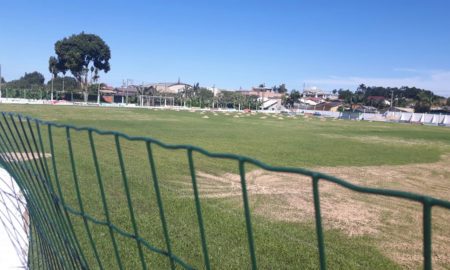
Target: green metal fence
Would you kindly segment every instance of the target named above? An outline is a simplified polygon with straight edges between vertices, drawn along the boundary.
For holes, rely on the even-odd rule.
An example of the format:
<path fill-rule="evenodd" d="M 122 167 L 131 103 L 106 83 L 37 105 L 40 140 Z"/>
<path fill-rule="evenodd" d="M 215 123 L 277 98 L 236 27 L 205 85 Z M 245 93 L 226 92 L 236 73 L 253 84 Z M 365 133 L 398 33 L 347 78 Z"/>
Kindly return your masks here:
<path fill-rule="evenodd" d="M 432 269 L 432 209 L 437 206 L 450 210 L 450 202 L 422 195 L 400 191 L 362 187 L 328 175 L 300 168 L 273 167 L 251 158 L 232 154 L 212 153 L 196 146 L 166 144 L 158 140 L 146 137 L 136 137 L 117 132 L 100 130 L 93 128 L 68 125 L 44 121 L 11 113 L 2 113 L 0 119 L 0 163 L 17 182 L 26 200 L 29 218 L 29 241 L 28 268 L 61 269 L 105 269 L 104 262 L 100 259 L 102 251 L 95 240 L 94 226 L 105 227 L 109 234 L 102 236 L 110 238 L 113 251 L 110 255 L 119 269 L 124 269 L 124 259 L 117 243 L 117 236 L 124 237 L 134 242 L 138 251 L 136 255 L 143 269 L 148 269 L 145 253 L 152 252 L 168 258 L 170 269 L 194 269 L 187 261 L 173 253 L 172 246 L 175 240 L 171 235 L 162 197 L 153 146 L 157 146 L 164 149 L 185 152 L 189 168 L 204 269 L 211 269 L 210 257 L 208 252 L 207 235 L 202 214 L 202 207 L 196 174 L 196 165 L 194 153 L 213 159 L 223 159 L 235 161 L 240 177 L 240 184 L 242 188 L 242 201 L 250 263 L 252 269 L 258 269 L 258 255 L 256 250 L 246 183 L 246 166 L 252 165 L 268 171 L 292 173 L 309 177 L 312 182 L 315 222 L 320 269 L 327 269 L 326 248 L 325 250 L 320 201 L 319 182 L 324 181 L 333 183 L 356 192 L 392 197 L 420 203 L 423 208 L 423 255 L 424 269 Z M 130 191 L 122 144 L 128 141 L 140 143 L 145 150 L 148 164 L 145 169 L 149 171 L 157 202 L 158 216 L 162 229 L 165 248 L 159 248 L 143 238 L 135 214 L 136 208 Z M 99 164 L 97 146 L 94 136 L 109 136 L 114 139 L 108 154 L 117 155 L 123 188 L 131 224 L 131 229 L 125 230 L 111 220 L 110 210 L 105 193 L 105 185 L 109 184 L 105 178 Z M 86 159 L 93 159 L 95 171 L 95 176 L 101 195 L 98 199 L 101 203 L 104 219 L 90 214 L 89 208 L 80 192 L 80 173 L 77 169 L 74 151 L 80 145 L 74 145 L 74 133 L 87 135 L 90 153 Z M 70 203 L 66 201 L 60 177 L 60 166 L 66 166 L 72 177 L 76 199 Z M 58 140 L 57 147 L 67 147 L 68 161 L 62 165 L 56 158 L 54 135 L 56 131 L 65 133 L 64 143 Z M 80 244 L 80 231 L 75 228 L 74 223 L 81 220 L 88 242 L 87 246 Z M 95 260 L 88 260 L 85 254 L 87 249 L 92 250 Z"/>

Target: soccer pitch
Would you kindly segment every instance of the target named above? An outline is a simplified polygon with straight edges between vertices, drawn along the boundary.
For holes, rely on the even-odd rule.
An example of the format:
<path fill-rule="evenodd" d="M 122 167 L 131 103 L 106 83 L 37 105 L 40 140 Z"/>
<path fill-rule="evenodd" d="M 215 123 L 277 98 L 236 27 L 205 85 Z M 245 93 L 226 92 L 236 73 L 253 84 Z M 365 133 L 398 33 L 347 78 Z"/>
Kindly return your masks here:
<path fill-rule="evenodd" d="M 449 200 L 450 181 L 450 129 L 441 127 L 405 125 L 389 123 L 362 122 L 260 114 L 197 112 L 141 109 L 43 106 L 14 106 L 1 104 L 1 111 L 13 111 L 45 120 L 81 126 L 92 126 L 100 129 L 121 131 L 130 135 L 153 137 L 166 143 L 196 145 L 213 152 L 233 153 L 253 157 L 271 165 L 307 168 L 331 174 L 354 183 L 373 187 L 392 188 L 430 195 Z M 421 206 L 393 199 L 356 194 L 333 185 L 321 186 L 328 265 L 330 269 L 390 269 L 421 266 Z M 247 174 L 258 265 L 261 269 L 277 268 L 288 269 L 318 269 L 318 254 L 312 205 L 311 181 L 306 178 L 284 174 L 268 173 L 249 166 Z M 201 155 L 195 157 L 211 264 L 213 268 L 242 269 L 249 265 L 244 219 L 236 177 L 239 172 L 234 162 L 211 160 Z M 198 268 L 204 267 L 193 198 L 186 153 L 155 148 L 154 151 L 174 254 Z M 122 145 L 136 217 L 143 238 L 147 239 L 153 245 L 164 249 L 164 240 L 151 184 L 145 149 L 141 144 L 123 141 Z M 111 221 L 125 230 L 131 230 L 113 138 L 94 136 L 108 200 L 112 212 Z M 88 213 L 100 219 L 104 219 L 87 137 L 85 133 L 72 132 L 72 141 L 82 196 Z M 436 268 L 450 267 L 450 233 L 448 229 L 449 212 L 437 210 L 433 212 L 434 262 Z M 63 192 L 68 203 L 77 206 L 64 129 L 54 133 L 55 154 L 58 158 Z M 116 264 L 107 228 L 90 224 L 102 266 L 108 270 Z M 127 269 L 139 268 L 138 252 L 134 240 L 117 236 L 122 261 Z M 149 269 L 170 268 L 168 259 L 147 251 L 144 255 Z M 85 255 L 92 266 L 97 264 L 89 246 L 89 240 L 81 237 L 80 241 L 87 251 Z M 80 220 L 74 224 L 76 229 L 84 232 L 84 226 Z"/>

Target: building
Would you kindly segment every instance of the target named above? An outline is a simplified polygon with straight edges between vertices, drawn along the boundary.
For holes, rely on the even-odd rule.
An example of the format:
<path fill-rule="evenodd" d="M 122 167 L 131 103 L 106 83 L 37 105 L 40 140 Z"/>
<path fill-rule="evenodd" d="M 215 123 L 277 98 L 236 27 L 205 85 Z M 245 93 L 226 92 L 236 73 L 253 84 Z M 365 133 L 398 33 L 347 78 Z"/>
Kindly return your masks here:
<path fill-rule="evenodd" d="M 344 103 L 340 101 L 332 101 L 330 102 L 324 102 L 314 105 L 310 105 L 303 103 L 294 103 L 294 109 L 301 110 L 306 110 L 325 111 L 338 112 L 340 107 L 344 107 Z"/>
<path fill-rule="evenodd" d="M 212 87 L 207 87 L 207 89 L 213 92 L 213 96 L 216 97 L 222 92 L 220 89 L 214 86 Z"/>
<path fill-rule="evenodd" d="M 359 104 L 352 104 L 352 108 L 353 112 L 368 113 L 379 113 L 378 109 L 372 106 L 367 106 Z"/>
<path fill-rule="evenodd" d="M 386 111 L 393 112 L 401 112 L 410 113 L 414 113 L 414 108 L 398 107 L 393 107 L 391 108 L 390 108 Z"/>
<path fill-rule="evenodd" d="M 331 102 L 327 102 L 321 103 L 315 106 L 315 110 L 326 111 L 336 112 L 340 110 L 338 109 L 343 106 L 343 102 L 339 101 L 335 101 Z"/>
<path fill-rule="evenodd" d="M 326 92 L 316 87 L 312 87 L 308 88 L 304 88 L 302 93 L 301 96 L 301 97 L 306 98 L 319 98 L 323 100 L 336 100 L 338 99 L 338 95 L 331 93 Z"/>
<path fill-rule="evenodd" d="M 325 100 L 321 98 L 317 97 L 301 97 L 299 100 L 301 104 L 314 106 L 315 105 L 325 102 Z"/>
<path fill-rule="evenodd" d="M 181 92 L 183 90 L 187 88 L 191 88 L 193 86 L 191 85 L 186 83 L 180 82 L 178 79 L 178 82 L 170 82 L 152 83 L 144 85 L 144 87 L 148 88 L 153 87 L 157 92 L 161 93 L 172 94 L 177 94 Z"/>
<path fill-rule="evenodd" d="M 383 96 L 368 96 L 367 98 L 367 102 L 372 105 L 388 105 L 388 107 L 391 103 Z"/>
<path fill-rule="evenodd" d="M 260 108 L 262 110 L 283 110 L 287 109 L 282 105 L 282 99 L 285 94 L 283 93 L 279 93 L 272 91 L 272 88 L 264 87 L 265 86 L 260 86 L 258 87 L 254 87 L 253 86 L 251 90 L 240 90 L 236 91 L 246 96 L 257 96 L 258 98 L 257 100 L 261 103 Z"/>
<path fill-rule="evenodd" d="M 134 96 L 138 95 L 139 91 L 138 92 L 138 87 L 133 85 L 129 85 L 125 87 L 120 87 L 115 89 L 115 96 L 124 96 L 128 97 L 130 96 Z"/>

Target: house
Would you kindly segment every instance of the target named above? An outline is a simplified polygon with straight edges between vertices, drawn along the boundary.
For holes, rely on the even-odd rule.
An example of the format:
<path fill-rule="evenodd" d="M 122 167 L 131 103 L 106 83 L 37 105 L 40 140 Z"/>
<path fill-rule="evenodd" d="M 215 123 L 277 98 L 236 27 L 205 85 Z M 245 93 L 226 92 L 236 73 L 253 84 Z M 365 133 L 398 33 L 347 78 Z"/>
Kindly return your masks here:
<path fill-rule="evenodd" d="M 303 97 L 299 99 L 300 103 L 307 105 L 315 106 L 316 105 L 324 102 L 325 100 L 321 98 L 317 97 Z"/>
<path fill-rule="evenodd" d="M 113 103 L 114 101 L 114 96 L 116 93 L 116 92 L 112 86 L 102 85 L 99 91 L 101 95 L 102 100 L 105 102 L 109 103 Z"/>
<path fill-rule="evenodd" d="M 134 96 L 138 95 L 139 92 L 137 86 L 132 85 L 128 85 L 130 86 L 116 88 L 115 91 L 115 96 Z"/>
<path fill-rule="evenodd" d="M 430 113 L 437 114 L 443 114 L 450 115 L 450 106 L 443 106 L 441 107 L 431 108 Z"/>
<path fill-rule="evenodd" d="M 172 94 L 177 94 L 181 92 L 183 90 L 187 88 L 191 88 L 193 86 L 192 85 L 178 81 L 179 82 L 170 82 L 152 83 L 144 85 L 144 87 L 149 88 L 154 88 L 157 92 L 161 93 Z"/>
<path fill-rule="evenodd" d="M 339 107 L 341 107 L 345 104 L 343 102 L 339 101 L 334 101 L 330 102 L 322 102 L 318 104 L 314 105 L 296 104 L 293 105 L 297 105 L 297 109 L 307 110 L 324 111 L 328 111 L 335 112 L 339 111 Z"/>
<path fill-rule="evenodd" d="M 216 97 L 222 92 L 220 89 L 214 86 L 212 87 L 207 87 L 207 89 L 213 92 L 213 96 Z"/>
<path fill-rule="evenodd" d="M 301 96 L 301 97 L 308 98 L 320 98 L 324 100 L 336 100 L 338 99 L 338 95 L 331 93 L 326 92 L 316 87 L 312 87 L 308 88 L 304 88 L 302 93 Z"/>
<path fill-rule="evenodd" d="M 352 104 L 352 109 L 354 112 L 367 113 L 379 113 L 379 112 L 376 107 L 371 106 L 367 106 L 358 104 L 354 104 L 353 106 Z"/>
<path fill-rule="evenodd" d="M 282 99 L 285 94 L 283 93 L 279 93 L 272 91 L 272 88 L 269 88 L 262 86 L 258 87 L 252 87 L 252 89 L 248 91 L 244 90 L 235 91 L 247 96 L 258 96 L 258 101 L 261 102 L 260 110 L 281 110 L 286 109 L 281 105 L 282 103 Z"/>
<path fill-rule="evenodd" d="M 389 112 L 401 112 L 410 113 L 414 113 L 414 108 L 398 107 L 393 107 L 388 109 Z"/>
<path fill-rule="evenodd" d="M 99 91 L 102 95 L 113 95 L 117 92 L 114 89 L 114 87 L 106 85 L 102 85 Z"/>
<path fill-rule="evenodd" d="M 391 105 L 391 103 L 383 96 L 368 96 L 367 98 L 367 102 L 373 106 L 374 105 Z"/>
<path fill-rule="evenodd" d="M 336 112 L 338 111 L 339 107 L 341 107 L 343 104 L 343 102 L 338 101 L 334 101 L 332 102 L 325 102 L 318 104 L 315 106 L 315 110 L 327 111 Z"/>

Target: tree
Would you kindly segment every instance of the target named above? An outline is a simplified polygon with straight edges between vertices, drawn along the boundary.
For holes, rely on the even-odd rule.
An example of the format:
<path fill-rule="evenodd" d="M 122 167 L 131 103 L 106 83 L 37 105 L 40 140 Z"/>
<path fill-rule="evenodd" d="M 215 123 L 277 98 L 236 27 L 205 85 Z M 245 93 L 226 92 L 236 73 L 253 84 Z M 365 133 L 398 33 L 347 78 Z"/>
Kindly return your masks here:
<path fill-rule="evenodd" d="M 193 85 L 193 90 L 195 94 L 200 88 L 200 86 L 198 82 Z"/>
<path fill-rule="evenodd" d="M 446 105 L 449 106 L 450 106 L 450 97 L 449 97 L 446 102 Z"/>
<path fill-rule="evenodd" d="M 278 93 L 286 93 L 288 91 L 285 85 L 286 84 L 281 84 L 278 88 Z"/>
<path fill-rule="evenodd" d="M 282 85 L 276 86 L 276 85 L 272 87 L 272 91 L 278 93 L 287 93 L 288 91 L 285 84 L 280 84 Z"/>
<path fill-rule="evenodd" d="M 20 78 L 21 79 L 10 81 L 7 85 L 7 87 L 17 89 L 30 89 L 34 87 L 41 88 L 44 86 L 45 79 L 43 75 L 40 73 L 36 71 L 29 73 L 25 73 L 25 75 Z"/>
<path fill-rule="evenodd" d="M 353 92 L 348 89 L 347 90 L 339 89 L 338 92 L 339 99 L 342 99 L 349 103 L 352 101 L 353 93 Z"/>
<path fill-rule="evenodd" d="M 53 76 L 53 78 L 56 78 L 57 74 L 59 73 L 58 68 L 58 61 L 55 56 L 51 56 L 49 59 L 49 71 Z"/>
<path fill-rule="evenodd" d="M 40 73 L 35 71 L 30 73 L 24 73 L 26 74 L 17 80 L 9 81 L 4 88 L 12 90 L 12 96 L 16 97 L 31 98 L 42 98 L 42 91 L 44 87 L 45 77 Z M 11 95 L 11 90 L 10 93 Z"/>
<path fill-rule="evenodd" d="M 60 93 L 56 95 L 60 98 L 66 98 L 66 92 L 70 93 L 70 100 L 73 100 L 73 96 L 74 92 L 79 92 L 81 88 L 79 83 L 74 77 L 68 76 L 61 77 L 57 76 L 57 77 L 47 82 L 46 88 L 49 92 L 51 90 L 52 82 L 53 80 L 53 87 L 55 91 L 59 92 Z"/>
<path fill-rule="evenodd" d="M 57 62 L 55 66 L 59 72 L 65 73 L 68 69 L 81 85 L 84 95 L 85 102 L 87 102 L 88 92 L 88 74 L 91 69 L 96 71 L 96 77 L 99 71 L 104 71 L 106 74 L 110 69 L 109 61 L 111 57 L 110 48 L 98 35 L 82 33 L 65 38 L 56 42 L 55 47 L 56 58 Z M 51 57 L 49 63 L 49 65 L 53 61 Z"/>
<path fill-rule="evenodd" d="M 260 105 L 259 96 L 255 95 L 250 95 L 252 96 L 246 96 L 246 105 L 248 106 L 244 107 L 248 109 L 253 109 L 253 108 L 257 110 Z"/>
<path fill-rule="evenodd" d="M 237 93 L 233 91 L 222 91 L 221 94 L 220 103 L 223 107 L 228 108 L 234 108 L 235 96 Z"/>
<path fill-rule="evenodd" d="M 364 94 L 366 92 L 367 88 L 368 87 L 364 84 L 360 84 L 357 89 L 356 92 L 362 92 Z"/>
<path fill-rule="evenodd" d="M 196 95 L 197 99 L 200 107 L 209 107 L 212 103 L 214 95 L 212 91 L 207 89 L 208 88 L 200 87 L 197 92 Z"/>
<path fill-rule="evenodd" d="M 288 105 L 293 106 L 294 104 L 294 103 L 298 102 L 298 101 L 300 97 L 300 92 L 296 90 L 292 90 L 291 92 L 285 101 L 285 104 Z"/>
<path fill-rule="evenodd" d="M 71 92 L 80 90 L 80 86 L 78 81 L 73 77 L 69 76 L 61 77 L 57 76 L 59 77 L 54 78 L 54 89 L 57 90 L 61 91 L 63 88 L 63 81 L 65 85 L 65 91 Z M 51 80 L 47 82 L 47 89 L 50 89 L 51 85 Z"/>
<path fill-rule="evenodd" d="M 415 112 L 419 113 L 428 112 L 429 112 L 433 101 L 432 98 L 427 93 L 423 92 L 419 92 L 418 96 L 418 100 L 415 105 L 414 108 Z"/>
<path fill-rule="evenodd" d="M 2 84 L 6 83 L 6 82 L 4 78 L 5 77 L 1 77 L 0 79 Z"/>
<path fill-rule="evenodd" d="M 54 85 L 53 84 L 54 80 L 56 77 L 58 73 L 57 67 L 58 63 L 58 60 L 53 56 L 51 56 L 49 60 L 49 70 L 52 75 L 51 86 L 51 99 L 53 102 L 53 94 L 54 88 L 53 90 Z"/>

